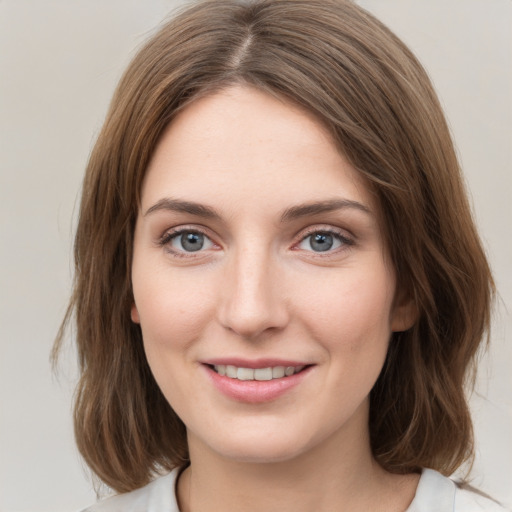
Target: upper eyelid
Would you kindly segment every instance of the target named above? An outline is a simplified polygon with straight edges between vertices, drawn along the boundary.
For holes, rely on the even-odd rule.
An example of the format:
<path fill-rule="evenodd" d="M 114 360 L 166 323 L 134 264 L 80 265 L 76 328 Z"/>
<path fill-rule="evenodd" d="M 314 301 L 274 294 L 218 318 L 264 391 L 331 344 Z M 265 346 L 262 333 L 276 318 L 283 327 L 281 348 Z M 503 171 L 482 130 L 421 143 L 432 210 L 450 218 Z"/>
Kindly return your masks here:
<path fill-rule="evenodd" d="M 334 226 L 330 225 L 315 225 L 303 229 L 295 236 L 301 240 L 312 234 L 317 233 L 325 233 L 334 234 L 344 238 L 350 239 L 354 239 L 355 237 L 350 231 L 344 228 Z"/>
<path fill-rule="evenodd" d="M 184 232 L 195 232 L 200 233 L 210 238 L 212 237 L 209 229 L 203 226 L 199 225 L 182 225 L 174 227 L 166 228 L 163 232 L 160 238 L 163 238 L 169 235 L 173 236 L 178 235 Z"/>

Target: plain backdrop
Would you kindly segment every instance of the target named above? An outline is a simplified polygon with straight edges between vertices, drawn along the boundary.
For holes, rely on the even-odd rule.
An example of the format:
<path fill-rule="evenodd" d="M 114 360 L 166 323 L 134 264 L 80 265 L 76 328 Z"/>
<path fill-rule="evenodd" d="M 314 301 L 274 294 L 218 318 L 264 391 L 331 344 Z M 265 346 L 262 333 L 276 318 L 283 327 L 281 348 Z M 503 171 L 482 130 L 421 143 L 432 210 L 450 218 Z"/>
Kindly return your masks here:
<path fill-rule="evenodd" d="M 0 512 L 55 512 L 76 510 L 94 501 L 95 494 L 74 446 L 71 422 L 71 402 L 76 370 L 72 343 L 67 345 L 59 379 L 52 375 L 48 356 L 70 292 L 72 239 L 82 175 L 90 149 L 99 130 L 115 84 L 135 50 L 180 1 L 157 0 L 0 0 Z M 512 166 L 512 0 L 363 0 L 359 1 L 397 32 L 421 59 L 435 83 L 450 122 L 471 193 L 475 214 L 495 275 L 501 299 L 495 318 L 491 349 L 482 362 L 477 391 L 471 399 L 476 428 L 477 454 L 472 483 L 512 507 L 512 315 Z"/>

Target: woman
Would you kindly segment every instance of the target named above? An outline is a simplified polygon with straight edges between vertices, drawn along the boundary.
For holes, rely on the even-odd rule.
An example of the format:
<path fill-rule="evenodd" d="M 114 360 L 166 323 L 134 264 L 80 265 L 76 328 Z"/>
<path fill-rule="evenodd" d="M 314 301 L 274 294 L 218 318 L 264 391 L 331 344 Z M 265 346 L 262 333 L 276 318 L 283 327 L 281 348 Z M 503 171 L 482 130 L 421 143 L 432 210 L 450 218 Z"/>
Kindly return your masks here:
<path fill-rule="evenodd" d="M 76 400 L 75 427 L 79 449 L 94 473 L 120 494 L 88 511 L 333 510 L 445 511 L 502 510 L 495 502 L 457 486 L 445 476 L 472 457 L 472 427 L 464 392 L 479 347 L 488 327 L 493 286 L 490 272 L 472 221 L 449 131 L 429 79 L 413 55 L 388 29 L 353 3 L 337 0 L 267 0 L 253 2 L 219 1 L 198 2 L 163 27 L 136 56 L 120 83 L 87 169 L 75 246 L 76 284 L 68 315 L 76 314 L 78 346 L 82 372 Z"/>

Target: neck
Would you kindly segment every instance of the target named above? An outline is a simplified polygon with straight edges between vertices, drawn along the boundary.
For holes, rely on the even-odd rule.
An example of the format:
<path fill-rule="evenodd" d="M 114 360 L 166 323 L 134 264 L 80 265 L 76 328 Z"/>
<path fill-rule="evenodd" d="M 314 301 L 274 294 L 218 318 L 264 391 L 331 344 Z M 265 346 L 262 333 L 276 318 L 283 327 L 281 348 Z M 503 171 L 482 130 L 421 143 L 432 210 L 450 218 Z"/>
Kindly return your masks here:
<path fill-rule="evenodd" d="M 225 458 L 201 443 L 193 434 L 189 433 L 189 441 L 191 465 L 183 472 L 178 483 L 178 496 L 181 512 L 201 511 L 206 512 L 236 510 L 242 512 L 264 511 L 268 512 L 287 511 L 301 512 L 312 511 L 319 512 L 372 510 L 377 511 L 405 511 L 413 498 L 418 479 L 417 475 L 392 475 L 383 470 L 374 460 L 371 453 L 368 432 L 363 430 L 350 436 L 334 435 L 314 448 L 289 460 L 274 462 L 247 462 Z"/>

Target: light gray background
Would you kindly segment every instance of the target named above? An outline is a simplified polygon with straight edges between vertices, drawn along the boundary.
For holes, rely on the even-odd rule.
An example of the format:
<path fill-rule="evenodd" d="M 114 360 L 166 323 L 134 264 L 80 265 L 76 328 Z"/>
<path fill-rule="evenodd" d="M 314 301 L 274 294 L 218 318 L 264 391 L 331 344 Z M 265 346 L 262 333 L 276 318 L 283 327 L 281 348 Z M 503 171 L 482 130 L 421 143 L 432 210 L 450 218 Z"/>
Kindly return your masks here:
<path fill-rule="evenodd" d="M 73 349 L 68 347 L 59 382 L 52 376 L 47 357 L 68 298 L 72 268 L 70 259 L 78 193 L 86 160 L 107 108 L 115 84 L 135 49 L 179 1 L 163 0 L 0 0 L 0 441 L 0 512 L 47 512 L 72 511 L 93 502 L 95 497 L 74 447 L 70 411 L 75 370 Z M 439 91 L 456 140 L 472 196 L 476 216 L 496 277 L 502 301 L 495 319 L 491 350 L 483 363 L 477 393 L 472 397 L 477 439 L 477 460 L 473 470 L 474 484 L 512 507 L 512 319 L 510 313 L 512 302 L 512 168 L 512 0 L 360 0 L 361 4 L 381 18 L 412 47 L 429 71 Z"/>

